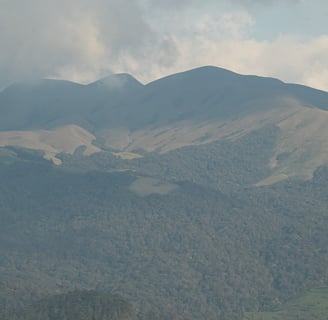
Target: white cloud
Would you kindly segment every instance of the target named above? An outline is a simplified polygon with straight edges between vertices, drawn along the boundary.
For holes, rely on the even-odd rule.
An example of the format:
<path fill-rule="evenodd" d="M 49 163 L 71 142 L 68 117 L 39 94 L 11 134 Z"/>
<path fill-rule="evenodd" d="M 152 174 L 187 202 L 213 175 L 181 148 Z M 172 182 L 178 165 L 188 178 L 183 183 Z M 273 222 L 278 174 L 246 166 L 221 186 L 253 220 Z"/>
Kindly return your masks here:
<path fill-rule="evenodd" d="M 138 59 L 142 61 L 151 44 L 153 49 L 159 46 L 165 50 L 160 38 L 159 40 L 144 19 L 143 14 L 136 0 L 95 0 L 91 2 L 86 0 L 56 0 L 37 0 L 27 1 L 13 0 L 9 1 L 1 0 L 0 5 L 0 41 L 1 45 L 0 66 L 0 87 L 5 83 L 35 77 L 67 77 L 79 80 L 86 80 L 123 67 L 129 66 L 129 60 Z"/>
<path fill-rule="evenodd" d="M 0 66 L 0 88 L 7 83 L 18 80 L 43 77 L 56 77 L 85 82 L 101 77 L 111 72 L 128 72 L 145 82 L 168 74 L 203 65 L 216 65 L 242 73 L 263 75 L 276 77 L 289 82 L 296 82 L 328 90 L 328 61 L 326 57 L 328 50 L 328 35 L 304 39 L 286 34 L 269 41 L 255 39 L 252 32 L 257 28 L 255 17 L 240 7 L 228 12 L 218 10 L 203 12 L 200 16 L 197 10 L 181 10 L 182 6 L 195 8 L 197 1 L 181 1 L 179 10 L 170 10 L 161 15 L 159 10 L 154 13 L 149 4 L 170 8 L 169 2 L 148 0 L 69 0 L 33 0 L 29 1 L 11 0 L 0 0 L 0 41 L 1 45 Z M 207 4 L 216 2 L 208 0 Z M 260 1 L 247 1 L 254 3 Z"/>
<path fill-rule="evenodd" d="M 193 23 L 193 29 L 189 29 L 188 33 L 176 34 L 173 38 L 178 52 L 177 57 L 172 65 L 165 67 L 150 64 L 152 68 L 145 75 L 141 69 L 135 71 L 143 78 L 159 77 L 163 75 L 203 65 L 215 65 L 245 74 L 254 74 L 279 78 L 287 82 L 300 83 L 328 91 L 328 62 L 326 53 L 328 52 L 328 36 L 321 36 L 314 38 L 303 39 L 297 36 L 287 35 L 281 36 L 271 41 L 260 41 L 252 37 L 252 28 L 254 21 L 247 12 L 237 12 L 233 14 L 223 15 L 219 20 L 209 16 L 203 16 Z"/>

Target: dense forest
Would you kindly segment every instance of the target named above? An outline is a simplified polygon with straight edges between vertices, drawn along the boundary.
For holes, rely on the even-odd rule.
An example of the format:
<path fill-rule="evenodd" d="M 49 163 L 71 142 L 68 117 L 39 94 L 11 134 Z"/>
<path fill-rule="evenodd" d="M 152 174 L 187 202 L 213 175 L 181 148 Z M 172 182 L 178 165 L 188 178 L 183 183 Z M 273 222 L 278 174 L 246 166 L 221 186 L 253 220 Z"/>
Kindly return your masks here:
<path fill-rule="evenodd" d="M 123 298 L 118 295 L 112 295 L 89 290 L 77 290 L 64 294 L 60 294 L 48 297 L 20 309 L 0 314 L 2 320 L 91 320 L 130 320 L 134 318 L 134 306 Z"/>
<path fill-rule="evenodd" d="M 327 194 L 328 168 L 322 167 L 315 172 L 312 179 L 305 181 L 290 179 L 272 185 L 260 187 L 254 185 L 268 173 L 266 165 L 278 131 L 272 126 L 245 136 L 242 140 L 230 143 L 216 142 L 208 145 L 186 147 L 165 154 L 145 153 L 141 159 L 126 160 L 116 157 L 109 151 L 87 157 L 62 155 L 63 166 L 57 167 L 42 159 L 38 153 L 18 148 L 2 148 L 0 154 L 0 220 L 0 306 L 6 320 L 55 319 L 48 312 L 61 304 L 62 319 L 71 319 L 68 311 L 76 312 L 76 319 L 85 319 L 76 310 L 67 307 L 70 301 L 87 301 L 86 310 L 94 310 L 94 305 L 107 305 L 106 298 L 128 311 L 121 318 L 152 319 L 269 319 L 269 312 L 282 309 L 285 304 L 316 288 L 328 286 L 328 207 Z M 97 311 L 110 314 L 116 310 L 98 308 Z M 95 314 L 93 319 L 108 319 Z M 27 317 L 21 318 L 22 309 Z"/>

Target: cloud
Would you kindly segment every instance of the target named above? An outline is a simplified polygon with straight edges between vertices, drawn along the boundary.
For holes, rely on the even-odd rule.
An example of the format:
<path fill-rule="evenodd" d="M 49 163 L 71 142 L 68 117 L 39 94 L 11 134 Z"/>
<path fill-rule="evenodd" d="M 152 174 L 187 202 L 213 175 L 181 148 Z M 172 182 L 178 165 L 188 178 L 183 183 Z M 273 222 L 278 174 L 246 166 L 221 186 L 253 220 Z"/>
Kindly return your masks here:
<path fill-rule="evenodd" d="M 288 82 L 300 83 L 324 90 L 328 90 L 328 63 L 326 54 L 328 50 L 328 35 L 305 39 L 294 35 L 282 35 L 271 41 L 258 40 L 252 37 L 251 29 L 255 21 L 247 12 L 237 12 L 233 14 L 224 15 L 218 20 L 214 19 L 209 16 L 203 17 L 194 22 L 194 30 L 189 33 L 189 37 L 176 35 L 173 39 L 175 41 L 178 53 L 177 59 L 173 65 L 165 70 L 160 70 L 157 65 L 153 70 L 155 75 L 162 73 L 169 74 L 179 69 L 184 70 L 204 65 L 216 65 L 244 74 L 254 74 L 278 78 Z"/>
<path fill-rule="evenodd" d="M 328 90 L 328 62 L 326 56 L 328 49 L 328 36 L 324 35 L 305 38 L 295 35 L 281 35 L 271 40 L 258 40 L 252 36 L 252 31 L 256 22 L 252 16 L 246 11 L 238 11 L 227 14 L 223 14 L 219 17 L 204 14 L 191 22 L 180 18 L 179 23 L 179 32 L 172 34 L 170 43 L 174 42 L 175 52 L 172 59 L 168 65 L 164 65 L 158 62 L 154 63 L 151 57 L 146 70 L 141 66 L 134 69 L 134 74 L 146 81 L 176 72 L 204 65 L 214 65 L 229 69 L 242 74 L 254 74 L 278 78 L 288 82 L 300 83 L 324 90 Z M 179 15 L 174 18 L 179 19 Z"/>
<path fill-rule="evenodd" d="M 69 77 L 81 81 L 107 73 L 119 67 L 131 67 L 132 61 L 143 60 L 151 44 L 152 48 L 160 47 L 162 51 L 169 50 L 172 55 L 172 45 L 168 44 L 168 36 L 162 41 L 151 29 L 145 20 L 137 0 L 96 0 L 92 1 L 82 0 L 56 0 L 33 0 L 29 1 L 11 0 L 0 0 L 0 41 L 1 45 L 0 66 L 0 87 L 5 83 L 35 77 Z"/>
<path fill-rule="evenodd" d="M 232 0 L 233 3 L 236 3 L 241 4 L 246 6 L 251 5 L 273 5 L 279 3 L 291 4 L 295 4 L 300 3 L 301 0 Z"/>
<path fill-rule="evenodd" d="M 201 2 L 198 0 L 178 0 L 180 1 L 172 0 L 139 0 L 139 3 L 147 7 L 151 6 L 151 7 L 160 9 L 161 10 L 166 9 L 171 11 L 172 10 L 183 9 L 197 7 L 203 7 L 209 5 L 227 4 L 231 5 L 240 5 L 244 7 L 249 7 L 249 5 L 263 6 L 270 5 L 274 5 L 278 3 L 291 4 L 296 4 L 301 2 L 301 0 L 202 0 Z"/>
<path fill-rule="evenodd" d="M 14 0 L 0 0 L 0 41 L 1 45 L 0 64 L 0 88 L 14 81 L 46 77 L 64 78 L 80 82 L 88 82 L 107 75 L 111 72 L 128 72 L 145 82 L 173 73 L 203 65 L 216 65 L 241 73 L 271 76 L 290 82 L 302 83 L 323 89 L 328 90 L 328 62 L 325 55 L 328 50 L 328 36 L 323 35 L 306 38 L 290 35 L 286 32 L 269 40 L 256 39 L 252 32 L 258 27 L 255 13 L 244 8 L 246 1 L 236 0 L 232 2 L 244 5 L 231 7 L 228 11 L 217 5 L 228 1 L 203 0 L 200 5 L 198 0 L 165 1 L 155 0 L 72 0 L 32 0 L 28 1 Z M 276 5 L 270 0 L 249 0 L 246 2 L 260 5 L 267 4 Z M 298 0 L 289 0 L 288 3 L 294 3 Z"/>

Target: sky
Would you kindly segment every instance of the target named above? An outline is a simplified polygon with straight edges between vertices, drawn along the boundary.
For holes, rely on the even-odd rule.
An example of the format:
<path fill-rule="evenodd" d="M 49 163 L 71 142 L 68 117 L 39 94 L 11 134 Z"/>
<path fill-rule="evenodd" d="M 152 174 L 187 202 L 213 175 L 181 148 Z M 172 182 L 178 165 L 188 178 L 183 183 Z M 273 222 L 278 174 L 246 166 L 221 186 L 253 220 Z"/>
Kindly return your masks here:
<path fill-rule="evenodd" d="M 253 74 L 278 78 L 286 82 L 300 83 L 323 90 L 328 91 L 328 1 L 323 0 L 114 0 L 0 0 L 0 89 L 14 82 L 45 78 L 65 79 L 82 83 L 88 83 L 112 73 L 128 72 L 144 83 L 174 73 L 206 65 L 212 65 L 224 68 L 243 74 Z"/>

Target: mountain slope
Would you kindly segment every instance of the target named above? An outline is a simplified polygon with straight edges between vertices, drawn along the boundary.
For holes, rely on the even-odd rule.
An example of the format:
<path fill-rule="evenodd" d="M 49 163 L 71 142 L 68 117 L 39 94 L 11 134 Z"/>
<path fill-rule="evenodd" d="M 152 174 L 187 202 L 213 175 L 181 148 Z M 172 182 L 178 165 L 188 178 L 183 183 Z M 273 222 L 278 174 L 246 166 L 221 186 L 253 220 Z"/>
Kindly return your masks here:
<path fill-rule="evenodd" d="M 292 84 L 286 84 L 276 79 L 241 75 L 215 67 L 203 67 L 162 78 L 144 86 L 128 74 L 113 75 L 85 86 L 63 81 L 46 80 L 30 85 L 14 85 L 0 93 L 0 130 L 31 131 L 56 129 L 73 124 L 86 130 L 95 137 L 94 142 L 98 148 L 107 150 L 133 152 L 140 150 L 163 153 L 186 146 L 200 145 L 222 140 L 236 140 L 253 131 L 272 125 L 279 128 L 281 134 L 277 137 L 272 157 L 266 165 L 272 170 L 267 177 L 257 183 L 264 186 L 291 177 L 309 179 L 316 168 L 328 163 L 328 144 L 324 137 L 328 135 L 326 123 L 328 119 L 328 93 L 303 86 Z M 6 131 L 5 138 L 11 140 L 15 139 Z M 28 148 L 35 148 L 29 143 L 21 144 Z M 67 152 L 64 148 L 57 152 Z M 41 147 L 46 153 L 48 148 Z"/>
<path fill-rule="evenodd" d="M 56 295 L 43 299 L 18 311 L 13 311 L 3 315 L 0 314 L 2 320 L 10 320 L 14 319 L 21 320 L 42 320 L 46 319 L 59 320 L 63 320 L 67 319 L 72 320 L 82 320 L 86 319 L 101 320 L 105 320 L 109 319 L 116 320 L 129 320 L 134 318 L 134 306 L 120 296 L 101 293 L 99 292 L 86 290 L 82 291 L 75 290 L 66 294 Z"/>
<path fill-rule="evenodd" d="M 129 75 L 121 74 L 110 76 L 89 85 L 81 85 L 67 81 L 55 80 L 40 80 L 39 82 L 15 84 L 9 87 L 0 93 L 0 111 L 2 115 L 0 122 L 0 130 L 18 130 L 47 129 L 70 124 L 75 124 L 83 127 L 88 130 L 92 127 L 95 114 L 99 113 L 104 106 L 109 110 L 119 104 L 121 99 L 126 96 L 133 93 L 142 87 L 140 83 Z M 95 126 L 100 127 L 99 122 Z"/>
<path fill-rule="evenodd" d="M 95 152 L 99 152 L 101 149 L 91 144 L 96 138 L 87 131 L 75 125 L 68 125 L 57 129 L 49 130 L 23 131 L 4 131 L 0 132 L 0 147 L 13 146 L 26 148 L 36 150 L 40 150 L 44 152 L 44 158 L 52 161 L 56 164 L 61 164 L 61 160 L 55 157 L 56 155 L 62 152 L 72 154 L 80 147 L 84 148 L 83 153 L 85 155 L 89 155 Z"/>
<path fill-rule="evenodd" d="M 243 311 L 271 310 L 287 300 L 312 288 L 328 284 L 327 225 L 327 203 L 324 191 L 327 186 L 327 170 L 319 172 L 312 181 L 300 184 L 288 183 L 262 188 L 249 188 L 224 194 L 216 190 L 195 183 L 157 179 L 127 171 L 112 173 L 67 171 L 47 163 L 17 162 L 0 166 L 0 201 L 2 208 L 0 212 L 0 254 L 3 258 L 0 262 L 0 305 L 9 307 L 21 303 L 25 304 L 50 294 L 69 291 L 75 288 L 99 290 L 109 292 L 119 292 L 139 306 L 140 314 L 152 319 L 157 315 L 159 319 L 218 319 L 219 314 L 224 313 L 227 319 L 240 319 Z"/>
<path fill-rule="evenodd" d="M 126 74 L 114 75 L 85 86 L 65 82 L 48 80 L 28 85 L 15 85 L 0 93 L 0 176 L 0 306 L 8 315 L 14 307 L 32 306 L 32 318 L 39 298 L 43 307 L 53 303 L 45 297 L 70 292 L 76 289 L 120 293 L 137 307 L 135 319 L 199 319 L 242 320 L 244 315 L 252 317 L 290 315 L 286 313 L 268 313 L 279 309 L 289 301 L 316 288 L 328 286 L 328 211 L 327 192 L 328 188 L 327 129 L 327 93 L 273 79 L 239 75 L 219 68 L 205 67 L 175 75 L 144 85 Z M 56 166 L 45 157 L 62 164 Z"/>

